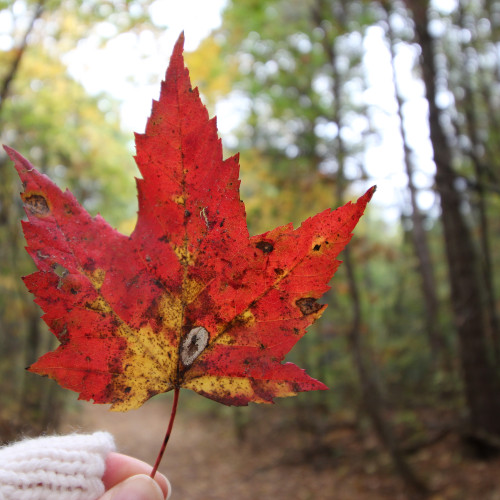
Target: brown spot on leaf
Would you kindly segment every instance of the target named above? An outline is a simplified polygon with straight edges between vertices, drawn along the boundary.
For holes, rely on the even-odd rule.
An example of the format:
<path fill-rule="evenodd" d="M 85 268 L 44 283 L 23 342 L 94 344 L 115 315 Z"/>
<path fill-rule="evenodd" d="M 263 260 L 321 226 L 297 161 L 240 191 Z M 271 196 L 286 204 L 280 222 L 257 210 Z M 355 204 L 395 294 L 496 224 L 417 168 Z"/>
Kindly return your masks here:
<path fill-rule="evenodd" d="M 260 249 L 264 254 L 269 254 L 273 249 L 274 248 L 272 244 L 268 242 L 264 241 L 261 241 L 256 244 L 256 248 Z"/>
<path fill-rule="evenodd" d="M 41 215 L 45 215 L 50 212 L 46 199 L 42 195 L 36 194 L 32 194 L 25 197 L 24 202 L 28 207 L 32 213 Z"/>
<path fill-rule="evenodd" d="M 316 303 L 316 299 L 312 298 L 303 298 L 296 301 L 296 304 L 304 315 L 308 315 L 312 314 L 316 312 L 323 307 L 322 306 L 321 304 Z"/>
<path fill-rule="evenodd" d="M 317 244 L 316 244 L 313 249 L 315 251 L 319 251 L 321 247 L 321 245 Z"/>
<path fill-rule="evenodd" d="M 279 268 L 275 268 L 274 271 L 278 276 L 282 276 L 284 274 L 284 270 Z"/>

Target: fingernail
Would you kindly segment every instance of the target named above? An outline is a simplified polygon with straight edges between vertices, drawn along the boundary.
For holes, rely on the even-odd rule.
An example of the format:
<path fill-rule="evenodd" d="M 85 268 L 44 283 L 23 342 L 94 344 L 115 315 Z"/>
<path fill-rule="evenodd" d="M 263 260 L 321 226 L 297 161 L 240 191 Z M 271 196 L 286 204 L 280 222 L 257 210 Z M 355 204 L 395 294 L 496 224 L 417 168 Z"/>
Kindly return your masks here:
<path fill-rule="evenodd" d="M 164 500 L 163 493 L 157 483 L 147 475 L 140 474 L 131 477 L 121 483 L 108 492 L 109 493 L 116 488 L 116 492 L 110 497 L 110 500 Z M 169 495 L 170 493 L 170 487 L 169 489 Z"/>
<path fill-rule="evenodd" d="M 157 474 L 161 475 L 165 480 L 168 486 L 168 491 L 167 496 L 165 500 L 169 500 L 171 496 L 172 490 L 171 484 L 167 477 L 162 474 L 157 472 Z"/>

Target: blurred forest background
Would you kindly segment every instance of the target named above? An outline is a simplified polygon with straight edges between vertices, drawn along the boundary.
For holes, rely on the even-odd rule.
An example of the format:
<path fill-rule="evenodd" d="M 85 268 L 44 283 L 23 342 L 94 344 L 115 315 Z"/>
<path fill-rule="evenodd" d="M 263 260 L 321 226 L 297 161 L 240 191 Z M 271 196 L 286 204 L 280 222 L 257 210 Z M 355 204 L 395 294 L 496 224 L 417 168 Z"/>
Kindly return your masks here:
<path fill-rule="evenodd" d="M 321 486 L 285 498 L 371 498 L 500 499 L 500 321 L 499 317 L 500 169 L 500 2 L 493 0 L 456 0 L 446 12 L 425 0 L 235 0 L 223 10 L 222 25 L 186 57 L 194 85 L 198 85 L 211 114 L 226 95 L 246 105 L 245 119 L 224 140 L 226 156 L 241 151 L 242 188 L 251 234 L 257 234 L 291 221 L 297 226 L 309 216 L 356 198 L 373 182 L 364 160 L 384 133 L 376 96 L 368 96 L 366 57 L 370 37 L 376 31 L 385 45 L 389 64 L 381 67 L 389 83 L 399 128 L 391 148 L 399 150 L 407 184 L 401 192 L 400 219 L 388 219 L 376 196 L 340 259 L 344 261 L 323 300 L 331 306 L 288 357 L 331 388 L 278 402 L 271 410 L 259 407 L 228 409 L 188 396 L 188 409 L 232 424 L 231 445 L 258 455 L 258 442 L 268 442 L 282 451 L 270 468 L 301 467 L 301 474 L 321 474 Z M 0 141 L 22 153 L 61 186 L 69 187 L 89 213 L 100 213 L 123 233 L 132 232 L 136 208 L 132 135 L 120 127 L 118 101 L 107 94 L 91 95 L 68 72 L 63 57 L 105 22 L 115 25 L 114 36 L 128 31 L 160 33 L 148 14 L 149 1 L 21 0 L 0 2 Z M 35 269 L 23 247 L 21 186 L 3 150 L 0 154 L 0 443 L 24 433 L 36 434 L 59 429 L 76 400 L 53 383 L 28 373 L 23 369 L 56 344 L 20 278 Z M 426 127 L 433 154 L 433 174 L 423 174 L 419 150 L 408 134 L 414 119 L 407 105 L 408 90 L 398 77 L 396 58 L 406 57 L 428 105 Z M 351 491 L 340 493 L 334 482 L 346 477 L 355 478 Z M 433 207 L 422 203 L 422 191 L 436 193 Z M 261 493 L 243 498 L 282 498 Z M 207 421 L 196 417 L 196 425 L 207 426 Z M 280 476 L 285 483 L 293 470 Z"/>

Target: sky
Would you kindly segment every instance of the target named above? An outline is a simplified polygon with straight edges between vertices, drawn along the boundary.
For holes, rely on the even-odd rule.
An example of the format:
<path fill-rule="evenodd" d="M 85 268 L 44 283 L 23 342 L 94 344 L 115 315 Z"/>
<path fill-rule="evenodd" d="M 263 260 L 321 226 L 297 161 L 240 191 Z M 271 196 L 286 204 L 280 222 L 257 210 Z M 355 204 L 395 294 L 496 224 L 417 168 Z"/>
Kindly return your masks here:
<path fill-rule="evenodd" d="M 152 32 L 146 31 L 137 36 L 132 33 L 122 34 L 109 41 L 105 49 L 100 49 L 98 37 L 83 40 L 75 50 L 69 53 L 64 59 L 72 76 L 83 84 L 90 93 L 105 91 L 123 102 L 121 109 L 122 124 L 125 129 L 140 132 L 144 131 L 147 118 L 151 110 L 151 101 L 159 96 L 159 83 L 163 77 L 174 45 L 181 31 L 185 31 L 185 51 L 195 51 L 201 41 L 220 25 L 221 21 L 220 13 L 226 4 L 226 0 L 158 0 L 150 6 L 150 14 L 155 25 L 165 30 L 157 41 Z M 103 36 L 108 27 L 102 22 Z"/>

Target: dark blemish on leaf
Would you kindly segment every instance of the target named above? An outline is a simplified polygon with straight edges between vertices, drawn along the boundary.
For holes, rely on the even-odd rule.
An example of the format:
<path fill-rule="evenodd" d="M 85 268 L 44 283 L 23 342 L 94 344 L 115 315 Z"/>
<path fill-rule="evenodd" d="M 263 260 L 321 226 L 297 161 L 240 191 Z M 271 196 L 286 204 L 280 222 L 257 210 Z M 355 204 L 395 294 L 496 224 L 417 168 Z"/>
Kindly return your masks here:
<path fill-rule="evenodd" d="M 27 185 L 27 181 L 23 181 L 22 184 L 23 189 L 26 189 Z"/>
<path fill-rule="evenodd" d="M 168 237 L 166 236 L 168 235 L 165 235 L 160 238 L 159 239 L 160 242 L 168 243 L 169 241 Z"/>
<path fill-rule="evenodd" d="M 313 250 L 315 251 L 319 251 L 321 247 L 322 246 L 318 244 L 314 246 Z"/>
<path fill-rule="evenodd" d="M 275 268 L 274 271 L 278 276 L 282 276 L 284 274 L 284 270 L 279 268 Z"/>
<path fill-rule="evenodd" d="M 197 339 L 195 335 L 191 338 L 191 342 L 186 346 L 187 348 L 186 350 L 188 355 L 191 356 L 196 353 L 197 349 L 198 351 L 197 342 L 196 344 Z"/>
<path fill-rule="evenodd" d="M 273 249 L 274 248 L 272 244 L 268 242 L 264 241 L 263 241 L 256 243 L 256 247 L 261 250 L 264 254 L 269 254 Z"/>
<path fill-rule="evenodd" d="M 322 306 L 321 304 L 316 303 L 316 299 L 312 298 L 303 298 L 296 301 L 296 305 L 300 308 L 301 312 L 305 315 L 309 315 L 316 312 L 323 307 Z"/>
<path fill-rule="evenodd" d="M 42 196 L 37 194 L 33 194 L 24 198 L 24 202 L 28 207 L 34 214 L 44 215 L 50 212 L 46 199 Z"/>
<path fill-rule="evenodd" d="M 225 217 L 221 222 L 220 225 L 220 227 L 223 227 L 225 221 Z"/>
<path fill-rule="evenodd" d="M 146 255 L 145 259 L 148 263 L 149 262 L 151 261 L 151 257 L 148 255 Z"/>
<path fill-rule="evenodd" d="M 73 287 L 70 289 L 70 293 L 74 295 L 78 294 L 78 291 L 74 288 Z"/>
<path fill-rule="evenodd" d="M 299 329 L 294 327 L 293 330 L 296 335 L 299 335 L 300 334 L 300 330 Z"/>
<path fill-rule="evenodd" d="M 124 390 L 125 393 L 129 393 L 131 391 L 131 387 L 126 387 Z"/>
<path fill-rule="evenodd" d="M 159 394 L 159 390 L 149 389 L 147 390 L 148 398 L 149 399 Z M 149 383 L 149 380 L 146 382 Z"/>
<path fill-rule="evenodd" d="M 91 362 L 91 358 L 88 356 L 87 355 L 85 359 L 87 362 Z"/>
<path fill-rule="evenodd" d="M 264 344 L 262 343 L 261 342 L 259 346 L 260 348 L 260 349 L 264 350 L 266 348 Z"/>
<path fill-rule="evenodd" d="M 83 263 L 83 267 L 85 270 L 90 272 L 94 272 L 97 266 L 95 260 L 90 257 L 87 257 L 87 261 Z"/>
<path fill-rule="evenodd" d="M 185 217 L 189 217 L 191 214 L 192 213 L 188 210 L 185 210 Z"/>
<path fill-rule="evenodd" d="M 192 94 L 193 90 L 192 88 L 191 88 L 189 88 L 189 92 L 191 92 Z"/>

